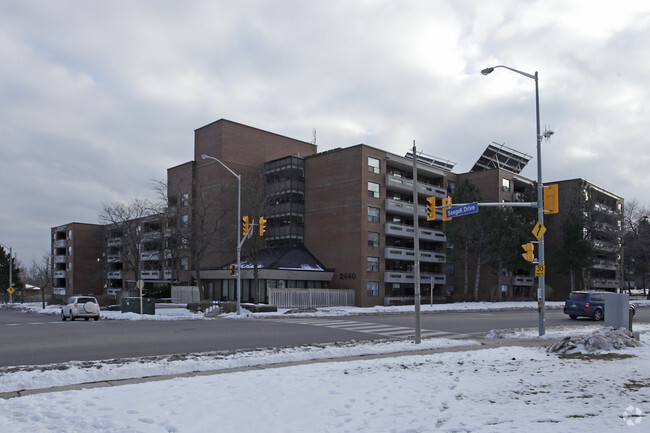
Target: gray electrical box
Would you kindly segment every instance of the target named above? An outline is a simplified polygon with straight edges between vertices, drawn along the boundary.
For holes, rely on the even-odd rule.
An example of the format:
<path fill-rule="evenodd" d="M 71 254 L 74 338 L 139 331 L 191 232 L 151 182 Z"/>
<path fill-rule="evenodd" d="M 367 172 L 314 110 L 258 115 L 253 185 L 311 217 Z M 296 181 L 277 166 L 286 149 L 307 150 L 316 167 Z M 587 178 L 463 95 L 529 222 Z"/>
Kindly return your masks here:
<path fill-rule="evenodd" d="M 124 313 L 131 312 L 135 313 L 140 314 L 140 297 L 127 297 L 121 299 L 121 312 Z M 143 314 L 155 315 L 155 300 L 150 298 L 143 298 L 143 302 L 142 306 Z"/>
<path fill-rule="evenodd" d="M 621 328 L 627 328 L 630 326 L 629 321 L 630 308 L 629 303 L 629 294 L 604 293 L 605 299 L 604 324 L 606 327 Z"/>

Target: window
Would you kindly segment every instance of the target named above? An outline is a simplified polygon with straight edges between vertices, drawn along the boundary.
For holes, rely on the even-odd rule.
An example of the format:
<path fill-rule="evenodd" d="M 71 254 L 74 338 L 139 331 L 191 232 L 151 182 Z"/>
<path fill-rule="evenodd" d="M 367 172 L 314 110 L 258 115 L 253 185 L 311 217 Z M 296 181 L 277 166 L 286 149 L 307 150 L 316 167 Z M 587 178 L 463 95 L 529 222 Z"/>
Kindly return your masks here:
<path fill-rule="evenodd" d="M 368 156 L 368 171 L 376 174 L 380 174 L 380 160 L 376 158 Z"/>
<path fill-rule="evenodd" d="M 367 296 L 372 297 L 380 296 L 379 295 L 379 282 L 375 281 L 368 281 L 367 284 Z"/>
<path fill-rule="evenodd" d="M 505 192 L 509 192 L 510 190 L 510 181 L 511 180 L 503 178 L 505 179 L 502 179 L 502 190 Z"/>
<path fill-rule="evenodd" d="M 456 187 L 456 182 L 451 180 L 448 180 L 447 188 L 448 194 L 448 195 L 452 195 L 455 193 Z"/>
<path fill-rule="evenodd" d="M 367 260 L 367 272 L 378 272 L 379 270 L 379 258 L 377 257 L 368 257 Z"/>
<path fill-rule="evenodd" d="M 189 258 L 182 258 L 181 261 L 181 266 L 182 270 L 189 270 Z"/>
<path fill-rule="evenodd" d="M 374 198 L 380 198 L 380 185 L 377 183 L 368 181 L 368 196 Z"/>
<path fill-rule="evenodd" d="M 189 206 L 189 193 L 183 193 L 181 196 L 181 206 Z"/>
<path fill-rule="evenodd" d="M 368 209 L 368 221 L 371 222 L 379 223 L 380 221 L 380 209 L 376 207 L 369 206 Z"/>
<path fill-rule="evenodd" d="M 189 215 L 182 215 L 181 218 L 181 227 L 185 228 L 189 227 Z"/>
<path fill-rule="evenodd" d="M 378 248 L 379 246 L 379 233 L 377 232 L 368 232 L 368 246 Z"/>

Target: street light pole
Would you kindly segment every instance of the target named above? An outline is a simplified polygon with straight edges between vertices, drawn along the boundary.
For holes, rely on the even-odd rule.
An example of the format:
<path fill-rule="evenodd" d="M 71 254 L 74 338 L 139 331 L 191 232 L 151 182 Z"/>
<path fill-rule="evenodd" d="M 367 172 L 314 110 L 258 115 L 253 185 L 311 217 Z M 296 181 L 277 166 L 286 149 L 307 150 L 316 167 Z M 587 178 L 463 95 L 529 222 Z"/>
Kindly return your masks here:
<path fill-rule="evenodd" d="M 538 220 L 543 227 L 544 219 L 543 189 L 542 172 L 541 143 L 542 138 L 540 124 L 539 100 L 538 79 L 538 72 L 531 74 L 503 65 L 486 68 L 480 72 L 484 75 L 488 75 L 497 68 L 504 68 L 534 80 L 535 84 L 536 112 L 536 128 L 537 172 L 537 198 Z M 544 271 L 538 279 L 539 331 L 539 336 L 545 335 L 545 258 L 544 238 L 540 237 L 538 245 L 538 263 Z"/>
<path fill-rule="evenodd" d="M 216 158 L 205 154 L 203 154 L 201 159 L 211 159 L 216 161 L 229 171 L 232 175 L 236 177 L 238 182 L 238 190 L 237 221 L 236 225 L 237 229 L 237 272 L 236 307 L 236 314 L 241 316 L 241 243 L 241 229 L 240 225 L 241 219 L 241 176 L 237 174 L 224 164 L 223 162 Z"/>

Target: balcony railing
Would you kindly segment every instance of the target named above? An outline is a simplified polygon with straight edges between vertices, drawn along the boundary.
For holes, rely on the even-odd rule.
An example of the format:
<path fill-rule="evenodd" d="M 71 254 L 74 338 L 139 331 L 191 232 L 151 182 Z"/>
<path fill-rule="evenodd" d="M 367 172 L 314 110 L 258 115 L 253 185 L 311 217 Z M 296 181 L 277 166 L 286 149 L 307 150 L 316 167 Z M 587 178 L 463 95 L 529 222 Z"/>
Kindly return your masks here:
<path fill-rule="evenodd" d="M 162 238 L 161 237 L 161 232 L 159 231 L 150 231 L 152 232 L 147 232 L 143 233 L 142 240 L 144 241 L 148 241 L 158 239 Z"/>
<path fill-rule="evenodd" d="M 56 248 L 64 248 L 66 245 L 66 240 L 64 239 L 60 239 L 53 242 L 53 247 Z"/>
<path fill-rule="evenodd" d="M 384 282 L 389 283 L 407 283 L 414 284 L 414 276 L 413 272 L 386 271 L 384 275 Z M 422 284 L 429 284 L 433 281 L 433 284 L 446 284 L 446 275 L 442 274 L 420 273 L 420 280 Z"/>
<path fill-rule="evenodd" d="M 591 288 L 603 288 L 612 289 L 619 288 L 620 286 L 620 281 L 618 280 L 613 280 L 605 279 L 595 278 L 590 281 Z"/>
<path fill-rule="evenodd" d="M 65 263 L 66 261 L 66 256 L 64 255 L 56 255 L 58 256 L 54 256 L 54 263 Z"/>
<path fill-rule="evenodd" d="M 415 253 L 414 249 L 410 249 L 391 247 L 387 247 L 385 250 L 385 258 L 388 259 L 401 260 L 413 262 Z M 435 263 L 446 263 L 446 258 L 445 254 L 432 251 L 421 250 L 419 253 L 420 258 L 418 259 L 422 262 Z"/>
<path fill-rule="evenodd" d="M 117 263 L 122 261 L 122 255 L 120 254 L 112 254 L 107 256 L 107 261 L 110 263 Z"/>
<path fill-rule="evenodd" d="M 141 255 L 141 260 L 146 261 L 155 261 L 159 260 L 160 256 L 160 252 L 142 252 Z"/>
<path fill-rule="evenodd" d="M 393 223 L 386 223 L 385 228 L 385 236 L 391 236 L 407 238 L 414 238 L 415 228 L 411 226 Z M 423 228 L 419 228 L 419 240 L 431 241 L 446 242 L 446 237 L 445 233 L 439 230 L 435 230 Z"/>
<path fill-rule="evenodd" d="M 592 267 L 592 268 L 596 269 L 607 270 L 618 270 L 619 268 L 619 263 L 615 261 L 601 260 L 600 261 L 596 261 Z"/>
<path fill-rule="evenodd" d="M 395 190 L 403 192 L 413 192 L 413 180 L 396 176 L 395 175 L 387 174 L 385 181 L 387 190 Z M 438 198 L 445 198 L 447 195 L 447 191 L 443 188 L 425 184 L 418 182 L 417 187 L 418 194 L 428 196 L 434 196 Z"/>
<path fill-rule="evenodd" d="M 141 272 L 141 278 L 144 279 L 160 279 L 160 271 L 152 270 L 146 270 Z"/>
<path fill-rule="evenodd" d="M 163 274 L 165 280 L 171 280 L 173 279 L 174 271 L 170 270 L 165 270 Z"/>
<path fill-rule="evenodd" d="M 107 273 L 107 277 L 110 279 L 122 279 L 122 275 L 123 275 L 122 271 L 111 271 Z"/>
<path fill-rule="evenodd" d="M 593 241 L 592 242 L 593 247 L 596 251 L 607 252 L 615 252 L 619 251 L 620 247 L 619 245 L 610 242 L 599 240 L 595 240 Z"/>
<path fill-rule="evenodd" d="M 512 279 L 512 284 L 516 286 L 534 286 L 535 282 L 535 277 L 529 276 L 514 276 Z"/>
<path fill-rule="evenodd" d="M 414 212 L 414 208 L 413 203 L 399 200 L 391 199 L 386 199 L 385 205 L 385 209 L 387 213 L 392 213 L 400 215 L 409 216 L 413 216 Z M 426 217 L 426 207 L 418 205 L 418 216 L 422 218 Z M 438 220 L 442 220 L 442 211 L 439 207 L 436 211 L 436 217 Z"/>
<path fill-rule="evenodd" d="M 66 278 L 66 271 L 64 270 L 60 270 L 58 271 L 54 271 L 54 278 Z"/>
<path fill-rule="evenodd" d="M 122 238 L 110 238 L 108 241 L 108 246 L 121 246 L 122 244 Z"/>

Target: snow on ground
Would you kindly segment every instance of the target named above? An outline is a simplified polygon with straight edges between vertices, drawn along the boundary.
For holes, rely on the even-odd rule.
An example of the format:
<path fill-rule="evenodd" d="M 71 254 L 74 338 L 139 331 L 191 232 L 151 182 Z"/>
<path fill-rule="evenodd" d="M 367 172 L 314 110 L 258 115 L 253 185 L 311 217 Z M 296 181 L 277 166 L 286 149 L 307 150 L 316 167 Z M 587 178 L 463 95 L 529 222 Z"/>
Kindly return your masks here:
<path fill-rule="evenodd" d="M 644 415 L 650 411 L 650 374 L 646 367 L 650 351 L 649 338 L 642 334 L 643 346 L 616 351 L 614 356 L 598 352 L 577 357 L 550 353 L 543 347 L 528 348 L 516 346 L 470 351 L 412 355 L 388 358 L 309 364 L 168 380 L 130 385 L 34 395 L 0 401 L 0 424 L 3 432 L 261 432 L 456 432 L 514 432 L 585 431 L 600 432 L 647 431 L 650 420 Z"/>
<path fill-rule="evenodd" d="M 549 328 L 545 337 L 537 337 L 537 329 L 494 330 L 487 336 L 492 339 L 537 340 L 549 346 L 557 339 L 570 337 L 562 353 L 549 352 L 548 348 L 513 346 L 455 352 L 408 355 L 366 360 L 345 360 L 242 371 L 102 388 L 48 393 L 0 400 L 0 424 L 3 432 L 266 432 L 508 432 L 590 431 L 595 432 L 648 431 L 650 421 L 650 373 L 646 367 L 650 352 L 650 325 L 635 324 L 643 345 L 629 348 L 629 337 L 595 324 L 577 329 L 573 327 Z M 477 343 L 428 338 L 419 346 L 407 341 L 387 341 L 376 343 L 350 343 L 240 352 L 203 354 L 83 363 L 0 370 L 0 390 L 5 391 L 111 379 L 250 366 L 377 353 L 385 353 Z M 155 320 L 164 320 L 184 313 L 172 308 Z M 349 309 L 332 309 L 324 314 L 352 314 Z M 588 341 L 607 341 L 610 345 L 592 344 Z"/>

